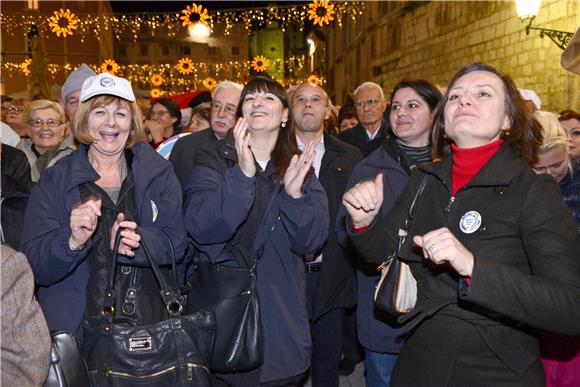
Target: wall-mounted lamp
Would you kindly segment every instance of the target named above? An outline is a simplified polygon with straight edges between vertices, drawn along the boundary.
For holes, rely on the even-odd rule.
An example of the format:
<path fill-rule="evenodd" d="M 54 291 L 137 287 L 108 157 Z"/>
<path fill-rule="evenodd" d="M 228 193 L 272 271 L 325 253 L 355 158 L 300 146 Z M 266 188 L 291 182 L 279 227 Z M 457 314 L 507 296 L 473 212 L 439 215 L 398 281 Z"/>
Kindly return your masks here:
<path fill-rule="evenodd" d="M 541 2 L 541 0 L 516 0 L 516 6 L 518 15 L 521 21 L 525 23 L 527 21 L 528 23 L 525 28 L 526 34 L 528 35 L 530 30 L 536 30 L 540 32 L 540 38 L 547 36 L 560 48 L 564 50 L 569 43 L 574 33 L 556 30 L 534 27 L 533 28 L 532 23 L 538 13 Z"/>

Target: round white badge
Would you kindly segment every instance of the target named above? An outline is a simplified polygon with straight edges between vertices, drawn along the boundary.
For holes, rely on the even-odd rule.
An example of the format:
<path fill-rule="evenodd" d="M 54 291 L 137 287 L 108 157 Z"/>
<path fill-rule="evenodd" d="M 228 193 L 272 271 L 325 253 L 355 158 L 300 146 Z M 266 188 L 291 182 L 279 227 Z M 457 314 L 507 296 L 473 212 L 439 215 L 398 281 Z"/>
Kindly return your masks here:
<path fill-rule="evenodd" d="M 461 219 L 459 224 L 461 231 L 467 234 L 471 234 L 478 230 L 482 222 L 482 218 L 480 214 L 476 211 L 469 211 L 463 215 Z"/>

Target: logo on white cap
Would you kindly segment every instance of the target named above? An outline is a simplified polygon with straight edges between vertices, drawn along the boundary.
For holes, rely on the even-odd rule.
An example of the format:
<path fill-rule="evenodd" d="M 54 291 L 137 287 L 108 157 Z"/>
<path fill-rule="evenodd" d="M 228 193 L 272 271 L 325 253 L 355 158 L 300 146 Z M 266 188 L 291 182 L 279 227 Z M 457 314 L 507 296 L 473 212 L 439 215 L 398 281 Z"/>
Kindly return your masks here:
<path fill-rule="evenodd" d="M 104 87 L 113 87 L 115 83 L 113 78 L 109 77 L 102 77 L 100 80 L 100 85 Z"/>

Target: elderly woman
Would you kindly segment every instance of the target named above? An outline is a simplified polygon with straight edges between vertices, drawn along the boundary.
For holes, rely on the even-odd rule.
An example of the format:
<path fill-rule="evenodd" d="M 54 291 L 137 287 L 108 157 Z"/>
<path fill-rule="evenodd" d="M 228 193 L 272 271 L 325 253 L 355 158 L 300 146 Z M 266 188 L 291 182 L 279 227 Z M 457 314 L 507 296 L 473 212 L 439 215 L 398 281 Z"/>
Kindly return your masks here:
<path fill-rule="evenodd" d="M 25 122 L 26 132 L 29 138 L 22 139 L 17 148 L 23 151 L 27 156 L 31 171 L 31 178 L 33 182 L 37 182 L 45 169 L 53 165 L 59 160 L 72 152 L 76 148 L 73 137 L 65 136 L 66 126 L 66 119 L 64 109 L 59 103 L 48 100 L 42 99 L 31 102 L 25 114 Z"/>
<path fill-rule="evenodd" d="M 140 113 L 128 80 L 104 73 L 86 79 L 81 90 L 80 103 L 73 125 L 73 133 L 80 145 L 78 149 L 45 172 L 31 194 L 26 214 L 21 246 L 30 261 L 38 288 L 38 298 L 51 330 L 76 331 L 83 317 L 95 316 L 104 300 L 105 278 L 114 238 L 120 228 L 121 238 L 117 276 L 117 315 L 148 323 L 157 318 L 160 304 L 158 288 L 153 278 L 141 245 L 142 238 L 146 240 L 159 265 L 171 264 L 170 240 L 178 257 L 182 257 L 185 247 L 185 233 L 181 213 L 182 196 L 178 182 L 169 163 L 158 156 L 150 146 L 142 141 L 145 137 Z M 138 284 L 137 302 L 126 309 L 125 293 L 130 279 Z"/>
<path fill-rule="evenodd" d="M 193 175 L 186 189 L 186 227 L 200 252 L 199 260 L 236 267 L 260 257 L 257 263 L 257 292 L 260 299 L 262 333 L 264 348 L 264 365 L 249 372 L 217 375 L 213 385 L 256 386 L 266 382 L 268 386 L 297 385 L 310 365 L 311 343 L 305 291 L 305 274 L 303 256 L 317 252 L 326 240 L 329 219 L 326 194 L 311 169 L 315 155 L 314 144 L 308 144 L 301 155 L 295 142 L 291 142 L 292 115 L 287 94 L 281 85 L 274 80 L 258 77 L 249 81 L 242 91 L 238 111 L 240 118 L 223 142 L 205 144 L 199 151 Z"/>
<path fill-rule="evenodd" d="M 174 100 L 167 98 L 160 98 L 155 101 L 150 110 L 144 124 L 145 130 L 154 149 L 155 149 L 164 141 L 176 134 L 178 134 L 178 127 L 181 121 L 182 114 L 178 105 Z"/>
<path fill-rule="evenodd" d="M 416 307 L 398 321 L 407 323 L 408 335 L 399 356 L 391 381 L 394 386 L 544 385 L 545 380 L 535 328 L 571 335 L 580 334 L 580 261 L 578 257 L 578 237 L 573 218 L 561 199 L 557 185 L 551 177 L 534 173 L 527 165 L 535 158 L 541 142 L 541 129 L 526 108 L 512 80 L 487 64 L 475 63 L 462 68 L 453 78 L 434 117 L 433 147 L 439 162 L 419 165 L 388 216 L 375 219 L 383 200 L 383 182 L 380 173 L 374 180 L 360 183 L 344 194 L 343 201 L 350 216 L 347 225 L 353 243 L 367 260 L 378 262 L 395 249 L 398 231 L 408 217 L 409 207 L 423 179 L 427 178 L 424 190 L 414 205 L 414 216 L 409 221 L 409 231 L 398 257 L 408 263 L 418 283 Z"/>

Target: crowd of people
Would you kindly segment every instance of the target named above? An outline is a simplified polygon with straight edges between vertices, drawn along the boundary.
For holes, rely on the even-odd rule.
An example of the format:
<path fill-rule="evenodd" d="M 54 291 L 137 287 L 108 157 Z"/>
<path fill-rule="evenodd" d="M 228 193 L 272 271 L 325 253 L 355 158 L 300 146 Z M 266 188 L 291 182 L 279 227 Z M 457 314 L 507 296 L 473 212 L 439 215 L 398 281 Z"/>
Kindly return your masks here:
<path fill-rule="evenodd" d="M 351 103 L 336 107 L 322 86 L 307 82 L 287 90 L 275 79 L 255 76 L 244 85 L 223 79 L 212 91 L 147 100 L 137 99 L 129 80 L 107 73 L 96 74 L 84 63 L 66 78 L 59 101 L 14 99 L 2 95 L 2 384 L 43 385 L 50 361 L 50 330 L 76 333 L 84 354 L 91 351 L 83 341 L 83 327 L 100 312 L 106 295 L 109 260 L 118 255 L 115 283 L 115 315 L 143 325 L 165 320 L 166 312 L 143 248 L 144 241 L 167 277 L 176 263 L 180 286 L 186 293 L 199 263 L 237 268 L 252 263 L 256 269 L 256 287 L 260 302 L 263 363 L 252 370 L 210 373 L 212 386 L 302 386 L 309 378 L 314 387 L 338 387 L 339 376 L 351 373 L 356 363 L 364 360 L 366 386 L 457 386 L 472 385 L 571 386 L 580 384 L 580 116 L 563 105 L 559 114 L 542 111 L 537 93 L 517 89 L 511 77 L 488 65 L 476 62 L 459 69 L 444 91 L 425 79 L 402 79 L 386 97 L 382 86 L 366 81 L 353 90 Z M 377 268 L 396 249 L 417 280 L 417 303 L 410 313 L 394 317 L 376 308 L 373 298 L 380 274 Z M 31 327 L 19 329 L 28 340 L 14 340 L 14 324 Z M 97 386 L 108 374 L 88 369 Z M 405 243 L 397 248 L 402 225 L 409 226 Z M 112 255 L 116 235 L 121 241 Z"/>

